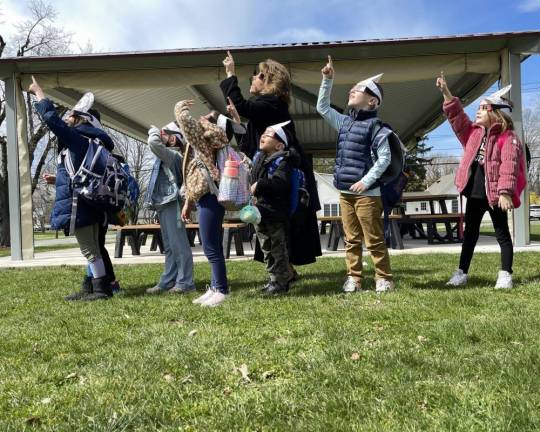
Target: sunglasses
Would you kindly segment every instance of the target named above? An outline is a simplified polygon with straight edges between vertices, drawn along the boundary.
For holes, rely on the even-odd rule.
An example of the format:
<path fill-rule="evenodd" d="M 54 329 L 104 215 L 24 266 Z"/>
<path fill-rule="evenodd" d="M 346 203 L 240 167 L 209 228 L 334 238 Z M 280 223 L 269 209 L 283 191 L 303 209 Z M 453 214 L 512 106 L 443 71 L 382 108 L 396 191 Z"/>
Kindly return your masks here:
<path fill-rule="evenodd" d="M 260 72 L 259 74 L 255 69 L 253 75 L 250 79 L 251 83 L 252 82 L 257 79 L 261 79 L 259 80 L 263 81 L 265 77 L 264 73 Z"/>

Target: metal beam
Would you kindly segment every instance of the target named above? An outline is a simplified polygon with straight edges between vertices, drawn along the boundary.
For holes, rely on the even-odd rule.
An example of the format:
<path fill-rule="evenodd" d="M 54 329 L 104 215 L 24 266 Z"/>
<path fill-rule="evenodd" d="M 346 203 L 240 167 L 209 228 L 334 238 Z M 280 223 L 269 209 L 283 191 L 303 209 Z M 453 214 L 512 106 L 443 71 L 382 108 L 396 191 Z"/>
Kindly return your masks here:
<path fill-rule="evenodd" d="M 207 106 L 210 111 L 213 110 L 220 112 L 221 112 L 219 109 L 214 106 L 208 97 L 202 89 L 201 86 L 193 85 L 189 86 L 187 86 L 187 88 L 196 98 L 200 100 L 200 102 Z"/>
<path fill-rule="evenodd" d="M 95 101 L 92 107 L 98 110 L 104 123 L 134 138 L 146 141 L 148 127 L 139 123 L 109 108 L 97 101 Z M 55 100 L 66 106 L 73 106 L 81 98 L 83 94 L 75 90 L 66 88 L 47 89 L 47 93 Z"/>
<path fill-rule="evenodd" d="M 18 91 L 16 78 L 14 74 L 11 77 L 5 80 L 6 110 L 7 142 L 8 176 L 9 200 L 10 228 L 11 256 L 12 260 L 23 260 L 22 227 L 22 221 L 20 191 L 18 138 L 17 129 L 17 110 L 16 93 Z"/>
<path fill-rule="evenodd" d="M 312 107 L 316 107 L 318 97 L 312 93 L 295 84 L 291 84 L 292 96 L 297 99 L 312 106 Z M 331 104 L 331 107 L 340 113 L 343 113 L 343 109 L 337 105 Z"/>

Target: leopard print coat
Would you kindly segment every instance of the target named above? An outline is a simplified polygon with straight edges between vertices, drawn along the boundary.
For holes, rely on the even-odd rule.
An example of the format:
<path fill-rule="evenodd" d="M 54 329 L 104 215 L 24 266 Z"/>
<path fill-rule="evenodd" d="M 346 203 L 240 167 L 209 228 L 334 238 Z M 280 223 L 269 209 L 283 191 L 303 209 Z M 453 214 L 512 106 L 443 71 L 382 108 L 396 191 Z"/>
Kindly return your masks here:
<path fill-rule="evenodd" d="M 181 129 L 187 144 L 184 155 L 183 168 L 183 173 L 186 197 L 190 202 L 195 203 L 204 195 L 210 192 L 208 184 L 207 178 L 202 168 L 197 165 L 197 159 L 203 162 L 210 172 L 212 179 L 219 184 L 220 177 L 220 173 L 216 165 L 216 152 L 228 144 L 226 133 L 216 125 L 210 122 L 197 120 L 192 117 L 188 106 L 185 101 L 179 101 L 175 107 L 175 117 Z"/>

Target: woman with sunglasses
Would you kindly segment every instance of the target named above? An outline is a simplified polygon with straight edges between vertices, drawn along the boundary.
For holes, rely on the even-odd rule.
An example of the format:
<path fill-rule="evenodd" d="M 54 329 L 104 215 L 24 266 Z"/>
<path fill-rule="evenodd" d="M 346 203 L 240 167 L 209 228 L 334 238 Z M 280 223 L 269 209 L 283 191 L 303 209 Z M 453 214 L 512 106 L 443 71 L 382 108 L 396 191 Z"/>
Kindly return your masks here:
<path fill-rule="evenodd" d="M 521 143 L 515 133 L 512 120 L 508 113 L 512 111 L 512 102 L 504 97 L 512 86 L 507 86 L 482 100 L 473 123 L 465 113 L 459 99 L 453 96 L 449 90 L 443 72 L 435 83 L 444 96 L 443 110 L 464 150 L 456 175 L 455 183 L 459 192 L 467 198 L 465 214 L 465 232 L 458 269 L 446 284 L 450 286 L 463 286 L 467 284 L 468 271 L 479 235 L 480 224 L 486 211 L 489 212 L 501 250 L 501 266 L 495 288 L 500 289 L 512 288 L 513 245 L 508 226 L 507 211 L 520 206 L 520 194 L 525 185 L 524 163 Z"/>
<path fill-rule="evenodd" d="M 219 84 L 226 99 L 234 105 L 241 116 L 249 120 L 247 127 L 247 133 L 239 144 L 240 150 L 252 159 L 258 150 L 260 138 L 264 132 L 269 126 L 290 121 L 286 128 L 291 136 L 290 147 L 295 149 L 300 157 L 300 169 L 305 173 L 307 190 L 310 196 L 309 207 L 305 212 L 297 214 L 292 219 L 289 233 L 290 251 L 290 263 L 296 265 L 302 265 L 315 262 L 317 256 L 322 255 L 317 223 L 316 212 L 321 209 L 311 160 L 306 155 L 296 136 L 295 128 L 289 110 L 291 87 L 290 75 L 285 66 L 273 60 L 268 59 L 260 63 L 251 80 L 250 91 L 253 98 L 246 100 L 242 95 L 235 72 L 235 64 L 231 53 L 227 51 L 227 55 L 223 62 L 228 77 Z M 256 261 L 263 261 L 262 253 L 257 242 L 255 256 Z M 291 265 L 291 281 L 297 279 L 298 275 Z"/>

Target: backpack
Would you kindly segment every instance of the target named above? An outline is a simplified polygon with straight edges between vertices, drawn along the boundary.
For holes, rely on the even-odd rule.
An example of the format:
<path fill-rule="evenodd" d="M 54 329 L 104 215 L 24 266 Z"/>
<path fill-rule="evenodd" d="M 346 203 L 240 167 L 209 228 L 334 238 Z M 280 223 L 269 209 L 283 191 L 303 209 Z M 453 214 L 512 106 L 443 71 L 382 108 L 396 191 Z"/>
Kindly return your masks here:
<path fill-rule="evenodd" d="M 227 210 L 239 210 L 247 204 L 250 200 L 251 195 L 250 188 L 250 161 L 244 154 L 236 152 L 230 145 L 227 145 L 219 150 L 216 156 L 216 163 L 220 173 L 220 179 L 219 190 L 217 195 L 219 203 Z M 232 160 L 238 162 L 238 179 L 228 177 L 226 173 L 225 166 L 227 160 Z"/>
<path fill-rule="evenodd" d="M 518 173 L 516 180 L 515 189 L 512 195 L 512 201 L 515 208 L 519 208 L 521 204 L 520 196 L 522 191 L 525 189 L 527 183 L 526 166 L 526 159 L 523 155 L 521 150 L 518 156 L 519 160 L 519 164 Z M 496 142 L 500 152 L 502 152 L 502 148 L 507 138 L 510 133 L 509 131 L 505 131 L 497 138 Z M 520 148 L 522 148 L 520 142 Z"/>
<path fill-rule="evenodd" d="M 292 168 L 291 175 L 291 188 L 289 202 L 289 215 L 293 215 L 298 209 L 300 204 L 305 207 L 307 207 L 309 203 L 309 193 L 307 192 L 305 175 L 303 171 L 298 168 Z M 284 158 L 283 155 L 271 161 L 268 170 L 269 179 L 271 178 Z M 254 157 L 257 158 L 258 154 Z"/>
<path fill-rule="evenodd" d="M 126 200 L 122 209 L 115 213 L 109 214 L 109 222 L 116 225 L 123 226 L 125 225 L 129 218 L 129 213 L 137 209 L 137 204 L 140 194 L 140 189 L 139 185 L 137 181 L 131 174 L 130 169 L 128 164 L 122 162 L 121 166 L 124 171 L 128 177 L 127 193 Z"/>
<path fill-rule="evenodd" d="M 70 178 L 73 192 L 72 205 L 72 210 L 69 233 L 74 234 L 78 199 L 82 199 L 96 209 L 108 213 L 116 213 L 123 209 L 128 195 L 128 173 L 123 169 L 120 161 L 108 150 L 102 144 L 98 138 L 89 139 L 88 149 L 80 166 L 76 171 L 69 149 L 63 149 L 60 155 L 63 159 L 65 168 Z"/>
<path fill-rule="evenodd" d="M 388 124 L 381 122 L 378 130 L 375 136 L 375 140 L 372 146 L 376 161 L 378 145 L 386 138 L 388 138 L 391 155 L 391 162 L 379 179 L 380 184 L 381 196 L 383 203 L 383 207 L 391 209 L 398 203 L 408 182 L 409 176 L 405 170 L 405 158 L 406 150 L 398 135 L 392 129 Z M 391 133 L 377 135 L 383 128 L 387 128 Z"/>

